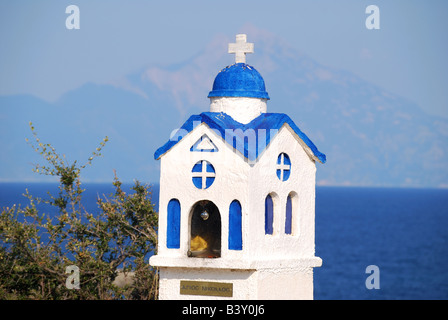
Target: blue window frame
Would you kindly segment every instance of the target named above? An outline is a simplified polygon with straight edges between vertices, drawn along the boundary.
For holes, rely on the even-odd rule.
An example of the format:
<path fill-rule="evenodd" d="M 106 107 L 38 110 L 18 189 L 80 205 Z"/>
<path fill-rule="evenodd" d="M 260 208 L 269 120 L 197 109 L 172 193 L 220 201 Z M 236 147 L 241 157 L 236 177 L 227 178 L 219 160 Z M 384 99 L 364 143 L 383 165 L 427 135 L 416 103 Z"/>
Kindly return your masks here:
<path fill-rule="evenodd" d="M 266 199 L 265 200 L 265 234 L 269 234 L 272 235 L 273 233 L 273 226 L 274 212 L 273 201 L 271 195 L 267 195 Z"/>
<path fill-rule="evenodd" d="M 291 162 L 289 156 L 285 153 L 281 153 L 278 157 L 277 162 L 276 171 L 278 179 L 282 181 L 285 181 L 289 179 L 291 171 Z"/>
<path fill-rule="evenodd" d="M 229 250 L 242 250 L 242 208 L 240 203 L 238 200 L 234 200 L 230 205 L 229 210 L 229 233 L 228 244 Z"/>
<path fill-rule="evenodd" d="M 175 199 L 171 199 L 168 204 L 167 209 L 167 248 L 174 249 L 180 249 L 180 229 L 181 209 L 179 200 Z"/>
<path fill-rule="evenodd" d="M 192 180 L 194 185 L 199 189 L 206 189 L 210 187 L 213 183 L 215 179 L 216 174 L 213 165 L 209 162 L 205 160 L 200 160 L 202 161 L 199 161 L 193 166 L 192 171 Z"/>
<path fill-rule="evenodd" d="M 288 194 L 286 205 L 285 230 L 285 234 L 292 234 L 292 198 L 291 193 L 289 196 Z"/>

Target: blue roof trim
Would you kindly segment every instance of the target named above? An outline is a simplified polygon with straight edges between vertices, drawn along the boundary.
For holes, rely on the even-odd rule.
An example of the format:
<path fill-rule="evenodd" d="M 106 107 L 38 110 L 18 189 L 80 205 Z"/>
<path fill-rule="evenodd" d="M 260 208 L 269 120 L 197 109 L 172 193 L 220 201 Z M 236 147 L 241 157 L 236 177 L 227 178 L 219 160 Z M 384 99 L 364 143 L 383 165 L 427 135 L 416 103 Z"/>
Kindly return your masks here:
<path fill-rule="evenodd" d="M 161 147 L 155 152 L 154 157 L 157 160 L 179 142 L 183 137 L 194 129 L 198 125 L 205 122 L 211 129 L 220 134 L 223 139 L 234 148 L 241 152 L 244 156 L 250 160 L 256 160 L 268 145 L 282 126 L 287 123 L 291 128 L 310 149 L 318 160 L 322 163 L 326 163 L 326 158 L 325 154 L 321 153 L 314 144 L 295 124 L 286 114 L 278 113 L 264 113 L 247 124 L 243 124 L 236 121 L 230 116 L 224 113 L 205 112 L 198 115 L 194 115 L 189 118 L 169 141 Z"/>

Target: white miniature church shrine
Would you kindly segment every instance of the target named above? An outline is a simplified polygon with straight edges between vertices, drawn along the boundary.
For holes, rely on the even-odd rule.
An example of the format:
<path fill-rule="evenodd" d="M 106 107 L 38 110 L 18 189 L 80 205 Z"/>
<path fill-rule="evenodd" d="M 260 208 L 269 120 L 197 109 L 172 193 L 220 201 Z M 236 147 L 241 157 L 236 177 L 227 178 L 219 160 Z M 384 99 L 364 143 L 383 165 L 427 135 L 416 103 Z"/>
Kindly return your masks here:
<path fill-rule="evenodd" d="M 229 44 L 229 53 L 235 53 L 235 63 L 221 70 L 216 77 L 210 94 L 210 111 L 191 116 L 169 140 L 155 152 L 155 158 L 161 162 L 159 210 L 158 253 L 150 258 L 150 264 L 160 268 L 159 299 L 313 299 L 313 268 L 321 266 L 322 260 L 315 256 L 315 190 L 316 160 L 325 164 L 326 158 L 285 113 L 267 113 L 267 102 L 270 98 L 265 88 L 265 82 L 257 70 L 246 63 L 246 53 L 253 53 L 254 44 L 246 42 L 246 35 L 238 34 L 235 43 Z"/>

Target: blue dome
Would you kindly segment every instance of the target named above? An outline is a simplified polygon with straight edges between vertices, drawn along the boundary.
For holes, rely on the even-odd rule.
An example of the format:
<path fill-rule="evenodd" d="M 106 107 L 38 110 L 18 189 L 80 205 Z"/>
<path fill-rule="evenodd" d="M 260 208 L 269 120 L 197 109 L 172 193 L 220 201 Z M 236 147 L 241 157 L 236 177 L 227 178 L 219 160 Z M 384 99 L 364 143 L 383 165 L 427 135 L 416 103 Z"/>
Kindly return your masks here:
<path fill-rule="evenodd" d="M 263 79 L 259 72 L 254 68 L 244 63 L 236 63 L 221 70 L 216 77 L 214 81 L 212 90 L 207 97 L 248 97 L 270 99 L 265 89 L 265 84 Z"/>

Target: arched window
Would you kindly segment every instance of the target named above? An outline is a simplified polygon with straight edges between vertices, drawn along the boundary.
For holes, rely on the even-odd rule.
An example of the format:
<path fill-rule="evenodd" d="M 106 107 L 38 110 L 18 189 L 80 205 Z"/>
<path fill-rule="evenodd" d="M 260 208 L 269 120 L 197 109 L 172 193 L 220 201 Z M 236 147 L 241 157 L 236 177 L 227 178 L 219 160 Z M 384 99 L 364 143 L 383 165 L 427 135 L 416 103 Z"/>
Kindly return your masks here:
<path fill-rule="evenodd" d="M 290 193 L 287 198 L 286 207 L 285 227 L 285 234 L 292 234 L 292 197 Z"/>
<path fill-rule="evenodd" d="M 286 204 L 285 227 L 285 234 L 292 235 L 294 234 L 297 235 L 299 231 L 298 228 L 298 218 L 299 220 L 298 213 L 298 196 L 296 192 L 292 191 L 293 192 L 290 192 L 287 198 Z"/>
<path fill-rule="evenodd" d="M 240 202 L 238 200 L 234 200 L 230 205 L 229 210 L 229 233 L 228 244 L 229 250 L 242 250 L 242 210 Z"/>
<path fill-rule="evenodd" d="M 180 204 L 179 200 L 175 199 L 171 199 L 168 204 L 167 211 L 167 240 L 166 242 L 167 248 L 176 249 L 180 249 L 180 219 L 181 215 L 180 212 Z"/>
<path fill-rule="evenodd" d="M 273 200 L 270 194 L 266 196 L 265 203 L 265 234 L 269 234 L 272 235 L 273 233 L 273 229 L 274 211 Z"/>

